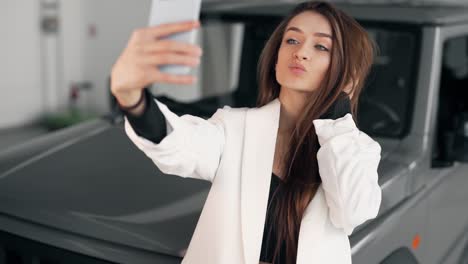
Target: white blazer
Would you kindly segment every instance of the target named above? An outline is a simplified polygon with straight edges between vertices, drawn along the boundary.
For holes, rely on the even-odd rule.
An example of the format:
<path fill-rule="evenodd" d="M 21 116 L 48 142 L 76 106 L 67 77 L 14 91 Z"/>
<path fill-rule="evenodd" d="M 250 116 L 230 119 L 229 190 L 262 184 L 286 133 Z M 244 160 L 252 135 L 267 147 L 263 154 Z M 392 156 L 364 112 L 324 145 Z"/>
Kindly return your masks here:
<path fill-rule="evenodd" d="M 260 255 L 280 112 L 281 103 L 278 98 L 259 108 L 233 108 L 226 106 L 217 110 L 215 114 L 207 120 L 191 115 L 178 116 L 169 110 L 167 106 L 155 99 L 166 119 L 168 134 L 158 145 L 137 135 L 125 117 L 125 131 L 133 143 L 151 159 L 160 170 L 164 173 L 206 180 L 213 182 L 182 263 L 193 264 L 258 264 Z M 301 221 L 296 264 L 315 263 L 351 263 L 351 250 L 348 237 L 356 226 L 377 216 L 381 201 L 381 191 L 378 181 L 377 167 L 380 161 L 381 146 L 362 131 L 358 130 L 350 113 L 337 119 L 317 119 L 313 121 L 320 145 L 317 156 L 322 183 L 307 208 Z"/>

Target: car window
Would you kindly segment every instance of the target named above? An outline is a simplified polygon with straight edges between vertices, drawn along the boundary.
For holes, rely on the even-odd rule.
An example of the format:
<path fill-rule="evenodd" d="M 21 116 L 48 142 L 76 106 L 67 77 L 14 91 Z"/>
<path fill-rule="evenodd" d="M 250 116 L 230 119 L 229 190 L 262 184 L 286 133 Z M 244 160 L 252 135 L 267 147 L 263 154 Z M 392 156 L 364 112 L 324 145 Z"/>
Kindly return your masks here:
<path fill-rule="evenodd" d="M 361 95 L 358 113 L 358 121 L 362 130 L 374 136 L 398 138 L 403 136 L 408 132 L 411 121 L 412 108 L 416 83 L 417 63 L 419 57 L 417 53 L 419 49 L 418 32 L 406 29 L 408 28 L 391 25 L 368 25 L 364 24 L 365 28 L 376 43 L 378 48 L 378 52 L 364 89 Z"/>
<path fill-rule="evenodd" d="M 457 146 L 463 146 L 463 141 L 458 142 L 462 137 L 457 137 L 457 133 L 462 134 L 464 129 L 463 125 L 464 113 L 468 113 L 468 93 L 466 88 L 468 84 L 468 36 L 460 36 L 458 37 L 449 39 L 444 42 L 439 91 L 437 119 L 436 126 L 436 134 L 432 156 L 433 157 L 432 164 L 433 167 L 445 166 L 454 161 Z"/>

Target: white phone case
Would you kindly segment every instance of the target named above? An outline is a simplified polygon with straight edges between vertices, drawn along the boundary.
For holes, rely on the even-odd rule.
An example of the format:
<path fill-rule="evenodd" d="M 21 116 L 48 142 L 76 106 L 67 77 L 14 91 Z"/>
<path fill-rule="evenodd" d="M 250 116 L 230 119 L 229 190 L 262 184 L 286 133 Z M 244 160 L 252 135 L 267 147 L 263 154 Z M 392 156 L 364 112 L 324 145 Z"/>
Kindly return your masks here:
<path fill-rule="evenodd" d="M 153 0 L 150 14 L 149 25 L 153 26 L 161 24 L 194 20 L 199 20 L 201 4 L 201 0 Z M 198 28 L 193 30 L 174 34 L 163 38 L 166 39 L 170 39 L 181 42 L 185 42 L 195 44 Z M 168 64 L 159 66 L 160 71 L 172 74 L 189 74 L 192 69 L 190 66 L 180 65 Z"/>

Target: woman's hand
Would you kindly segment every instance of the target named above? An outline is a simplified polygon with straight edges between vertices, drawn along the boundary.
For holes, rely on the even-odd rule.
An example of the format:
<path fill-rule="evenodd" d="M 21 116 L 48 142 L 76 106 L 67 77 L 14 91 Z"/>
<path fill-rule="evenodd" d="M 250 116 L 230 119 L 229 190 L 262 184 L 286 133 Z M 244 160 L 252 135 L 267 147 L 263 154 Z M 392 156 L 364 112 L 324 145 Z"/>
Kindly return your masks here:
<path fill-rule="evenodd" d="M 144 88 L 150 84 L 155 83 L 191 84 L 195 82 L 196 78 L 191 75 L 177 75 L 167 74 L 160 71 L 157 66 L 165 64 L 178 64 L 191 66 L 195 66 L 199 64 L 202 51 L 200 47 L 196 45 L 161 38 L 175 33 L 192 30 L 200 26 L 200 21 L 187 21 L 185 22 L 171 23 L 150 27 L 138 29 L 133 32 L 125 48 L 112 68 L 111 75 L 111 91 L 121 106 L 129 106 L 135 104 L 139 99 Z"/>

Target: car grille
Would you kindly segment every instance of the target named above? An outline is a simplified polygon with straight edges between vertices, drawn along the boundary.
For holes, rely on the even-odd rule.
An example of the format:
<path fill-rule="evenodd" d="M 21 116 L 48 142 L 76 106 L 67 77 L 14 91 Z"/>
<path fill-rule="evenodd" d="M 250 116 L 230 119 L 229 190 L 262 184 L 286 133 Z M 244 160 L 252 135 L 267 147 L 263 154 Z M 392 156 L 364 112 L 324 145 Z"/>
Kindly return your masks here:
<path fill-rule="evenodd" d="M 55 247 L 28 239 L 0 231 L 0 264 L 77 264 L 116 264 L 114 263 L 101 260 L 91 257 Z"/>

